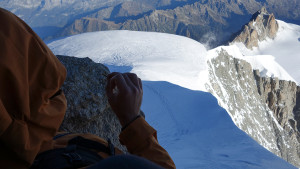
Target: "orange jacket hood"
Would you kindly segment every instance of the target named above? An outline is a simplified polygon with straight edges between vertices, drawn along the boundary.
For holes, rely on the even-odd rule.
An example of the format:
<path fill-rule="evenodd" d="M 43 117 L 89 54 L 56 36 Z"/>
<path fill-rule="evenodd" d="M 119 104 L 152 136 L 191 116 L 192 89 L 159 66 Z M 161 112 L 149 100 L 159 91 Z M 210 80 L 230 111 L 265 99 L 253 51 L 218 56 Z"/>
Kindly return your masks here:
<path fill-rule="evenodd" d="M 62 93 L 52 98 L 61 87 L 66 77 L 66 69 L 50 50 L 34 32 L 20 19 L 13 14 L 5 10 L 0 8 L 0 101 L 0 158 L 1 162 L 9 164 L 11 159 L 16 162 L 18 159 L 22 164 L 30 165 L 33 161 L 37 153 L 51 148 L 51 140 L 57 131 L 63 119 L 66 108 L 66 100 Z"/>

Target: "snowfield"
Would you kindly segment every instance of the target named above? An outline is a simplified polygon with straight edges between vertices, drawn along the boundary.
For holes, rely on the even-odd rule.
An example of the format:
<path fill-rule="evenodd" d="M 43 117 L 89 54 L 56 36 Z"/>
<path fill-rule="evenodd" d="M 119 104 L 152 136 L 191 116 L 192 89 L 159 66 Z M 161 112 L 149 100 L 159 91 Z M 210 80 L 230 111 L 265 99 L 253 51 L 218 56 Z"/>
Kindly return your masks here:
<path fill-rule="evenodd" d="M 127 31 L 104 31 L 106 32 L 91 33 L 87 33 L 77 36 L 73 36 L 57 41 L 50 43 L 49 46 L 56 54 L 62 54 L 70 56 L 83 57 L 88 57 L 96 62 L 103 63 L 109 66 L 126 66 L 132 68 L 131 72 L 134 72 L 144 80 L 155 81 L 167 81 L 190 89 L 199 90 L 205 90 L 204 83 L 206 80 L 207 73 L 206 62 L 206 50 L 204 46 L 196 41 L 191 40 L 184 37 L 175 35 L 171 36 L 167 34 L 159 33 L 151 33 Z"/>
<path fill-rule="evenodd" d="M 220 48 L 207 51 L 203 45 L 193 40 L 180 36 L 158 33 L 126 31 L 106 31 L 104 32 L 86 33 L 51 42 L 47 44 L 55 54 L 82 57 L 89 57 L 94 61 L 107 65 L 111 71 L 132 72 L 136 73 L 143 81 L 144 95 L 142 109 L 146 115 L 146 119 L 158 132 L 158 141 L 168 150 L 178 169 L 198 169 L 202 168 L 209 169 L 227 169 L 246 168 L 275 169 L 296 168 L 271 153 L 265 149 L 234 125 L 233 121 L 225 110 L 219 106 L 216 98 L 206 91 L 205 85 L 208 83 L 208 74 L 207 61 L 211 58 L 215 57 Z M 266 59 L 262 59 L 258 56 L 254 58 L 248 58 L 243 56 L 236 46 L 231 47 L 222 47 L 235 57 L 243 58 L 252 63 L 253 67 L 258 68 L 267 75 L 282 75 L 282 78 L 290 78 L 286 72 L 275 62 L 273 57 L 268 56 Z"/>

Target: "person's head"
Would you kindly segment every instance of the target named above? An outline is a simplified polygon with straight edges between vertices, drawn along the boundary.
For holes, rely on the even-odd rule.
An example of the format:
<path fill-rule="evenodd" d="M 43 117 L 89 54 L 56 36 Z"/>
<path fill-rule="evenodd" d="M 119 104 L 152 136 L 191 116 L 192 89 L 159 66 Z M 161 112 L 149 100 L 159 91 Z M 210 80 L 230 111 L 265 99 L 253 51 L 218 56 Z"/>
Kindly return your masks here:
<path fill-rule="evenodd" d="M 59 90 L 65 79 L 66 75 L 66 70 L 64 67 L 56 57 L 37 35 L 33 32 L 29 26 L 13 14 L 5 10 L 0 8 L 0 18 L 1 22 L 0 27 L 0 47 L 1 51 L 0 58 L 0 100 L 8 113 L 12 116 L 18 119 L 28 119 L 37 116 L 38 112 L 45 107 L 50 104 L 49 99 Z"/>

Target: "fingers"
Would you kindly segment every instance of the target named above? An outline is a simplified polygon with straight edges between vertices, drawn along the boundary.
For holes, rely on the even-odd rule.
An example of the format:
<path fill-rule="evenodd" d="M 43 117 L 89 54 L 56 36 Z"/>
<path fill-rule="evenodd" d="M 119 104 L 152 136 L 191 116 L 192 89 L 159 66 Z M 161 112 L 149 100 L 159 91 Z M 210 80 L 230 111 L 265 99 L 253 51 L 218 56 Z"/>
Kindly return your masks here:
<path fill-rule="evenodd" d="M 121 73 L 117 72 L 113 72 L 107 75 L 107 79 L 109 80 L 114 76 Z"/>
<path fill-rule="evenodd" d="M 107 76 L 108 82 L 106 87 L 106 91 L 108 96 L 112 95 L 113 91 L 114 88 L 117 87 L 121 93 L 126 92 L 127 89 L 130 88 L 135 89 L 142 90 L 142 84 L 141 80 L 136 74 L 132 73 L 123 73 L 113 72 Z"/>
<path fill-rule="evenodd" d="M 128 88 L 133 89 L 137 89 L 134 84 L 128 76 L 128 74 L 126 73 L 124 74 L 123 75 L 124 79 L 125 79 L 128 86 Z"/>
<path fill-rule="evenodd" d="M 126 73 L 127 77 L 129 78 L 131 82 L 134 86 L 135 88 L 140 89 L 142 88 L 140 88 L 139 79 L 136 74 L 130 73 Z"/>
<path fill-rule="evenodd" d="M 115 87 L 116 86 L 112 86 L 111 82 L 111 78 L 119 73 L 117 72 L 113 72 L 107 75 L 107 79 L 106 92 L 109 98 L 111 98 L 113 95 L 113 90 Z"/>
<path fill-rule="evenodd" d="M 116 99 L 112 96 L 114 96 L 113 91 L 113 89 L 110 84 L 110 81 L 108 81 L 106 87 L 106 92 L 108 99 L 110 103 L 113 103 L 112 100 Z"/>
<path fill-rule="evenodd" d="M 128 87 L 128 82 L 127 84 L 125 77 L 121 74 L 119 73 L 117 74 L 111 78 L 110 79 L 109 85 L 110 85 L 111 90 L 113 90 L 116 86 L 119 91 L 121 93 L 127 90 L 126 88 Z"/>

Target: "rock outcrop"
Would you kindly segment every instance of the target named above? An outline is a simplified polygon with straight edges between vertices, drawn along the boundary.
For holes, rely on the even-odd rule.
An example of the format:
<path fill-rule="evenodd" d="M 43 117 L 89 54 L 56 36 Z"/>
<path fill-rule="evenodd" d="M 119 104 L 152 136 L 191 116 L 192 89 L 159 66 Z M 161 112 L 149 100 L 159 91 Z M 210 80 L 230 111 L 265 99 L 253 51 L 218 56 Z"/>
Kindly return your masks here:
<path fill-rule="evenodd" d="M 244 26 L 237 36 L 234 38 L 233 43 L 238 42 L 242 42 L 248 49 L 252 49 L 254 47 L 258 47 L 258 42 L 261 41 L 266 40 L 264 39 L 269 38 L 274 39 L 279 28 L 278 24 L 275 18 L 274 14 L 269 14 L 265 7 L 263 7 L 260 11 L 256 12 L 252 17 L 249 23 L 245 25 Z"/>
<path fill-rule="evenodd" d="M 280 81 L 277 79 L 273 79 L 260 77 L 258 71 L 253 71 L 250 64 L 243 60 L 234 58 L 223 49 L 219 52 L 219 56 L 208 61 L 209 69 L 209 77 L 210 83 L 207 87 L 210 92 L 217 97 L 221 106 L 225 108 L 232 118 L 234 122 L 240 129 L 244 131 L 255 140 L 270 151 L 294 165 L 298 167 L 300 166 L 300 153 L 299 132 L 295 126 L 300 122 L 296 120 L 300 116 L 293 113 L 293 109 L 299 110 L 299 105 L 297 105 L 297 92 L 299 92 L 299 88 L 292 82 Z"/>
<path fill-rule="evenodd" d="M 264 98 L 265 102 L 268 106 L 275 114 L 275 116 L 277 120 L 282 127 L 285 127 L 288 122 L 289 124 L 289 120 L 293 120 L 290 122 L 295 125 L 293 125 L 296 130 L 296 121 L 293 119 L 293 110 L 296 105 L 297 91 L 297 86 L 295 82 L 280 80 L 277 78 L 264 77 L 260 77 L 259 72 L 258 70 L 255 70 L 254 73 L 257 84 L 259 94 Z"/>
<path fill-rule="evenodd" d="M 109 72 L 108 68 L 101 64 L 94 62 L 88 58 L 79 58 L 64 56 L 57 56 L 60 61 L 64 64 L 67 70 L 67 77 L 62 88 L 66 96 L 68 103 L 68 105 L 65 117 L 60 129 L 66 131 L 76 133 L 91 133 L 106 139 L 110 139 L 114 145 L 125 151 L 127 150 L 119 142 L 118 136 L 121 130 L 121 126 L 116 116 L 112 111 L 110 107 L 105 93 L 106 77 Z"/>

